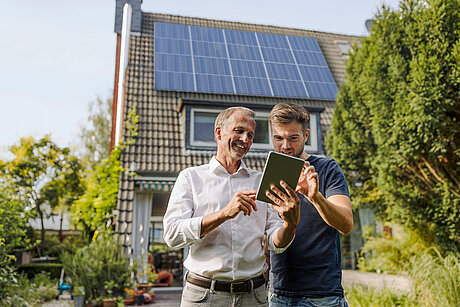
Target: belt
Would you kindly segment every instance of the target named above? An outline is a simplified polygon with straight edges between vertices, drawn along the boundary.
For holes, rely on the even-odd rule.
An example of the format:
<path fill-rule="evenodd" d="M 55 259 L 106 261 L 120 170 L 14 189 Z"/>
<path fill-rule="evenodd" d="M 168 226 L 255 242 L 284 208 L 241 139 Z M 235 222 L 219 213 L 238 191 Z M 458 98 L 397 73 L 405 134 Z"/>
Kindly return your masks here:
<path fill-rule="evenodd" d="M 248 293 L 266 283 L 263 274 L 258 276 L 251 279 L 244 280 L 238 281 L 222 281 L 216 280 L 214 286 L 214 290 L 219 291 L 228 292 L 233 294 L 237 294 Z M 187 274 L 186 281 L 194 285 L 204 288 L 210 289 L 212 284 L 212 279 L 201 279 L 195 278 Z"/>

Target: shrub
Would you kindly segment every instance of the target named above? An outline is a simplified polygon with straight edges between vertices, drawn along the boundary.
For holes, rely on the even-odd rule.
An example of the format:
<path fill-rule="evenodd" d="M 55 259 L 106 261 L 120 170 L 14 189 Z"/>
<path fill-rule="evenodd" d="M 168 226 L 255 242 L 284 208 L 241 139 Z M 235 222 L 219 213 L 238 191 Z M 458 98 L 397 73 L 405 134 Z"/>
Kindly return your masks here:
<path fill-rule="evenodd" d="M 374 236 L 370 235 L 364 237 L 366 241 L 361 250 L 360 257 L 358 261 L 358 268 L 362 271 L 368 271 L 390 273 L 408 272 L 410 269 L 411 258 L 420 253 L 420 251 L 428 248 L 424 240 L 423 241 L 416 232 L 408 229 L 399 229 L 399 226 L 393 224 L 393 228 L 397 231 L 395 237 L 386 237 L 383 235 Z"/>
<path fill-rule="evenodd" d="M 59 279 L 63 265 L 60 263 L 32 263 L 28 264 L 18 265 L 18 271 L 19 273 L 23 273 L 28 277 L 26 278 L 32 279 L 37 275 L 45 272 L 49 273 L 50 278 L 53 279 Z"/>
<path fill-rule="evenodd" d="M 391 307 L 395 306 L 406 307 L 414 307 L 421 306 L 416 299 L 412 293 L 405 293 L 388 289 L 389 288 L 382 289 L 378 289 L 365 287 L 357 285 L 355 285 L 350 289 L 345 289 L 345 296 L 350 306 L 357 307 L 367 307 L 371 306 L 380 307 Z"/>
<path fill-rule="evenodd" d="M 37 274 L 34 278 L 30 279 L 24 274 L 20 274 L 15 285 L 12 285 L 10 289 L 10 294 L 5 299 L 1 301 L 2 306 L 8 307 L 11 306 L 41 306 L 45 302 L 53 299 L 58 292 L 57 285 L 57 280 L 51 279 L 49 273 L 43 272 Z"/>
<path fill-rule="evenodd" d="M 123 253 L 121 245 L 117 243 L 113 237 L 114 235 L 108 232 L 103 232 L 98 235 L 89 245 L 77 250 L 75 254 L 65 253 L 61 256 L 67 276 L 71 278 L 73 284 L 77 284 L 84 287 L 86 296 L 93 298 L 99 297 L 107 295 L 107 290 L 103 287 L 108 283 L 112 283 L 117 286 L 113 291 L 122 292 L 124 288 L 129 287 L 131 282 L 132 267 L 129 263 L 129 261 Z"/>
<path fill-rule="evenodd" d="M 435 249 L 436 255 L 434 256 L 427 251 L 411 259 L 412 268 L 410 274 L 414 281 L 415 290 L 424 306 L 460 306 L 460 261 L 458 256 L 451 254 L 444 257 Z"/>

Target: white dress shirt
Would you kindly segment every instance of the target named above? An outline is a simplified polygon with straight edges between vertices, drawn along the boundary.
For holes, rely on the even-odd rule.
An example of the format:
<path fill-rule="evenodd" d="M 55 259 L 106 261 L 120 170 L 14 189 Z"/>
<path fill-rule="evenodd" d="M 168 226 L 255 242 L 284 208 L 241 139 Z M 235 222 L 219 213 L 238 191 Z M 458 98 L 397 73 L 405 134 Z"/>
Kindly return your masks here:
<path fill-rule="evenodd" d="M 283 222 L 276 212 L 265 203 L 256 201 L 258 211 L 253 210 L 250 216 L 245 216 L 241 211 L 236 217 L 225 222 L 200 239 L 202 217 L 215 212 L 225 207 L 235 194 L 240 191 L 257 189 L 262 176 L 260 172 L 247 168 L 243 162 L 236 173 L 231 174 L 213 157 L 209 164 L 185 169 L 179 175 L 173 188 L 164 218 L 164 239 L 170 248 L 181 248 L 190 246 L 190 252 L 183 265 L 191 272 L 210 278 L 222 280 L 233 280 L 244 279 L 256 276 L 262 273 L 267 269 L 262 242 L 265 232 L 267 236 L 268 249 L 278 253 L 283 252 L 287 247 L 277 249 L 272 239 Z"/>

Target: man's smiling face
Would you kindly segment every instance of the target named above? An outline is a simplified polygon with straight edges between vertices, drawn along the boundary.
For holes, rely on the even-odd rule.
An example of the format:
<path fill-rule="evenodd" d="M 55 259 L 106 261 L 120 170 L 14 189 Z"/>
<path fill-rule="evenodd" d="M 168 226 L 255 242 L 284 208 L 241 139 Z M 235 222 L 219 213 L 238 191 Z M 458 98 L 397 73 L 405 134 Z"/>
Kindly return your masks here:
<path fill-rule="evenodd" d="M 216 130 L 216 136 L 218 148 L 222 149 L 227 157 L 240 160 L 244 157 L 251 147 L 253 141 L 255 130 L 255 123 L 254 118 L 238 110 L 230 115 L 224 127 L 218 127 Z"/>

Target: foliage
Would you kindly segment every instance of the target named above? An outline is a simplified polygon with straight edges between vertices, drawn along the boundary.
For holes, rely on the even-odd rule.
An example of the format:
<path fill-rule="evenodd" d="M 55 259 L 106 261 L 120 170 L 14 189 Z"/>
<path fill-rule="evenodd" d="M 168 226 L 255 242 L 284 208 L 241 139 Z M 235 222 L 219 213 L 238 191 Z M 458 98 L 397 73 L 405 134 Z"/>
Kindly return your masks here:
<path fill-rule="evenodd" d="M 3 181 L 9 182 L 17 198 L 26 205 L 28 210 L 34 210 L 39 217 L 42 224 L 40 250 L 42 250 L 45 243 L 45 239 L 44 218 L 60 209 L 62 211 L 73 203 L 83 192 L 84 187 L 81 181 L 83 169 L 77 157 L 71 154 L 69 148 L 61 148 L 51 141 L 50 136 L 46 136 L 39 140 L 35 140 L 33 137 L 21 138 L 18 144 L 11 147 L 10 151 L 14 157 L 12 161 L 0 162 L 0 174 Z M 52 211 L 48 212 L 45 207 L 49 207 Z"/>
<path fill-rule="evenodd" d="M 83 160 L 88 165 L 90 169 L 94 169 L 101 161 L 109 156 L 110 150 L 112 110 L 112 99 L 102 100 L 99 96 L 97 99 L 89 104 L 89 115 L 85 125 L 81 127 L 80 134 L 80 139 L 83 144 L 83 148 L 82 152 Z"/>
<path fill-rule="evenodd" d="M 355 45 L 346 66 L 346 78 L 338 94 L 337 103 L 327 144 L 330 153 L 341 165 L 351 185 L 355 205 L 374 207 L 382 217 L 399 221 L 407 226 L 421 230 L 428 234 L 424 239 L 432 238 L 443 251 L 460 252 L 460 156 L 459 141 L 460 127 L 458 120 L 460 105 L 460 0 L 401 0 L 399 10 L 393 11 L 383 7 L 376 17 L 369 37 L 362 39 L 361 46 Z"/>
<path fill-rule="evenodd" d="M 31 213 L 25 210 L 23 202 L 19 199 L 9 183 L 0 181 L 0 237 L 3 241 L 3 243 L 0 247 L 0 256 L 5 256 L 13 252 L 28 248 L 30 248 L 31 244 L 30 240 L 27 235 L 27 231 L 29 227 L 27 223 Z"/>
<path fill-rule="evenodd" d="M 43 253 L 50 257 L 55 257 L 60 258 L 61 254 L 66 251 L 69 252 L 75 252 L 76 249 L 84 246 L 85 244 L 84 238 L 80 235 L 76 236 L 67 236 L 61 241 L 56 235 L 46 234 L 46 243 Z"/>
<path fill-rule="evenodd" d="M 395 298 L 404 299 L 400 306 L 406 306 L 406 300 L 410 303 L 414 301 L 414 306 L 459 306 L 460 302 L 460 258 L 458 254 L 450 254 L 444 256 L 434 247 L 427 247 L 417 232 L 404 229 L 398 232 L 394 237 L 368 237 L 363 247 L 366 257 L 361 257 L 359 263 L 359 269 L 376 271 L 380 270 L 386 273 L 408 274 L 412 278 L 413 289 L 404 295 L 385 290 L 381 291 L 373 289 L 351 289 L 350 293 L 353 306 L 386 306 L 380 303 L 386 301 L 392 304 L 396 304 Z M 380 302 L 373 305 L 369 302 Z"/>
<path fill-rule="evenodd" d="M 19 265 L 17 269 L 18 273 L 22 273 L 23 274 L 30 279 L 31 279 L 40 274 L 47 274 L 52 278 L 57 280 L 60 276 L 61 270 L 63 266 L 61 263 L 28 263 L 30 264 L 25 264 Z"/>
<path fill-rule="evenodd" d="M 451 254 L 445 257 L 441 256 L 438 251 L 434 256 L 431 249 L 419 255 L 415 256 L 411 259 L 411 269 L 410 273 L 415 285 L 415 291 L 418 295 L 418 298 L 423 306 L 460 306 L 460 258 Z"/>
<path fill-rule="evenodd" d="M 124 288 L 129 287 L 131 282 L 132 267 L 126 257 L 122 252 L 122 246 L 117 243 L 113 233 L 109 232 L 100 232 L 89 245 L 77 250 L 75 254 L 64 253 L 62 259 L 67 276 L 71 279 L 73 284 L 84 286 L 86 295 L 91 298 L 104 297 L 109 293 L 107 287 L 111 287 L 109 291 L 114 291 L 122 292 Z"/>
<path fill-rule="evenodd" d="M 411 260 L 415 255 L 419 254 L 421 250 L 426 250 L 428 247 L 416 232 L 409 229 L 403 229 L 397 236 L 391 237 L 380 235 L 371 235 L 364 237 L 365 243 L 362 248 L 358 262 L 358 268 L 362 271 L 369 271 L 387 273 L 393 274 L 403 272 L 408 272 L 410 269 Z M 393 227 L 397 229 L 397 225 L 392 225 Z"/>
<path fill-rule="evenodd" d="M 349 289 L 345 289 L 345 296 L 348 302 L 349 306 L 358 307 L 391 307 L 395 306 L 406 307 L 414 307 L 421 306 L 417 300 L 412 293 L 406 293 L 399 291 L 393 290 L 389 288 L 379 289 L 357 285 L 355 285 Z"/>
<path fill-rule="evenodd" d="M 120 158 L 121 153 L 127 145 L 130 145 L 137 134 L 137 126 L 138 118 L 134 109 L 129 113 L 126 125 L 126 142 L 122 141 L 120 145 L 111 152 L 109 156 L 97 165 L 94 170 L 89 170 L 85 182 L 87 188 L 85 194 L 76 202 L 72 208 L 75 220 L 83 226 L 86 232 L 91 233 L 104 226 L 109 224 L 114 215 L 117 203 L 120 173 L 125 170 L 121 167 Z"/>
<path fill-rule="evenodd" d="M 2 300 L 0 300 L 1 305 L 6 307 L 13 306 L 41 306 L 44 302 L 52 300 L 58 294 L 57 284 L 57 280 L 50 278 L 49 274 L 45 273 L 41 273 L 30 279 L 22 274 L 19 277 L 16 284 L 11 287 L 9 295 Z"/>
<path fill-rule="evenodd" d="M 26 249 L 32 247 L 30 240 L 27 236 L 27 223 L 30 212 L 25 211 L 23 204 L 11 188 L 8 182 L 4 181 L 0 181 L 0 306 L 3 301 L 7 299 L 6 295 L 17 282 L 17 275 L 12 262 L 16 259 L 11 255 L 16 251 Z"/>

